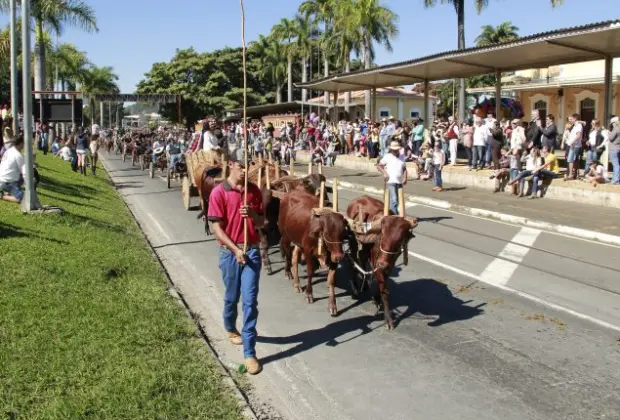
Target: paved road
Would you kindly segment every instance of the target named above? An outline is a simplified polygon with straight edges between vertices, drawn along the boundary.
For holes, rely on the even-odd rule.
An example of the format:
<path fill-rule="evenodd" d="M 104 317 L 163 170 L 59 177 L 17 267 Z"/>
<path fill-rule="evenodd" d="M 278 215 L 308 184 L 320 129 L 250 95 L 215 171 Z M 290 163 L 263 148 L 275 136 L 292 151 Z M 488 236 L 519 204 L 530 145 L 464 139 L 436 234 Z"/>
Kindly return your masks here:
<path fill-rule="evenodd" d="M 273 410 L 286 419 L 466 419 L 513 420 L 620 419 L 620 331 L 612 329 L 620 324 L 620 254 L 617 248 L 415 205 L 407 211 L 421 218 L 416 237 L 409 246 L 414 255 L 408 267 L 398 266 L 391 297 L 399 321 L 395 330 L 387 332 L 372 303 L 351 301 L 342 277 L 337 290 L 339 317 L 328 316 L 324 278 L 318 279 L 314 290 L 316 302 L 310 305 L 294 291 L 281 272 L 261 278 L 258 352 L 266 368 L 259 376 L 250 378 L 252 401 L 264 418 L 278 418 Z M 216 243 L 204 236 L 202 224 L 196 220 L 196 213 L 183 210 L 178 185 L 168 191 L 162 179 L 152 179 L 113 156 L 105 160 L 111 176 L 174 281 L 205 328 L 217 350 L 227 358 L 242 360 L 241 351 L 226 342 L 221 326 L 222 286 L 217 265 Z M 342 191 L 340 204 L 343 208 L 356 193 Z M 282 267 L 278 253 L 274 250 L 275 269 Z"/>

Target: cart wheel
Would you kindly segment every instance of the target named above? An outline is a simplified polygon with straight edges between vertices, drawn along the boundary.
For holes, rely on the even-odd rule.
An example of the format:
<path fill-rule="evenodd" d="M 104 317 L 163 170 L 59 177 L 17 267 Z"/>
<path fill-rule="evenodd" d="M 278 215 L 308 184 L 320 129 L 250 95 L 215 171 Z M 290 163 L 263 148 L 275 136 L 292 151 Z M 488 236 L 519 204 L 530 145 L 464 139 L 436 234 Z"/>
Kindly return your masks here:
<path fill-rule="evenodd" d="M 183 178 L 182 183 L 182 194 L 183 206 L 186 210 L 190 210 L 191 199 L 190 198 L 190 191 L 191 187 L 189 178 L 187 176 Z"/>
<path fill-rule="evenodd" d="M 170 189 L 171 187 L 171 171 L 169 167 L 167 170 L 167 188 Z"/>
<path fill-rule="evenodd" d="M 154 178 L 155 169 L 154 166 L 153 161 L 149 162 L 149 174 L 150 178 Z"/>

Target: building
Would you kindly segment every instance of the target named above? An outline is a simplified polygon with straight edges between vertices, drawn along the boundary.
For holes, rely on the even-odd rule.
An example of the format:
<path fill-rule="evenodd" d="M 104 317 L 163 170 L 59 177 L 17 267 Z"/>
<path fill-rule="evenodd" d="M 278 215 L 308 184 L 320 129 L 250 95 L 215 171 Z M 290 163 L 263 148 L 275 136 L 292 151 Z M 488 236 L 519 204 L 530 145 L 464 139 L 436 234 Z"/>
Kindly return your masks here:
<path fill-rule="evenodd" d="M 370 118 L 376 121 L 392 116 L 400 120 L 409 120 L 415 117 L 425 119 L 424 110 L 424 94 L 407 89 L 395 87 L 389 88 L 377 88 L 376 93 L 376 108 L 375 115 Z M 365 115 L 365 91 L 351 91 L 350 110 L 350 119 L 363 118 Z M 337 104 L 338 108 L 339 119 L 344 119 L 345 115 L 344 106 L 346 93 L 342 93 L 338 98 Z M 430 96 L 429 101 L 430 119 L 432 120 L 435 110 L 436 97 Z M 320 96 L 309 100 L 310 103 L 319 104 L 323 104 L 324 96 Z"/>
<path fill-rule="evenodd" d="M 604 97 L 604 60 L 553 66 L 547 68 L 518 71 L 512 76 L 502 78 L 502 95 L 512 96 L 520 101 L 526 114 L 525 118 L 529 118 L 529 110 L 538 109 L 543 119 L 546 114 L 554 114 L 559 129 L 563 129 L 567 117 L 574 113 L 578 113 L 585 122 L 589 124 L 593 118 L 603 119 Z M 620 110 L 620 59 L 614 59 L 614 67 L 617 71 L 612 73 L 613 92 L 612 109 L 612 115 Z M 494 87 L 468 89 L 468 93 L 487 94 L 494 94 Z"/>

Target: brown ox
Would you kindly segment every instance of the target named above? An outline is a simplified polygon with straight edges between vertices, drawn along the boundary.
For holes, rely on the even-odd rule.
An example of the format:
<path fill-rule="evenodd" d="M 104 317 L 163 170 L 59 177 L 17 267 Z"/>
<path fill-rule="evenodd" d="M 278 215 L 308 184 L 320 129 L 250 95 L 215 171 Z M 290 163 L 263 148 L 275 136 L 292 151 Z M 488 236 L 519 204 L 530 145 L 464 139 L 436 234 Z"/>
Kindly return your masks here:
<path fill-rule="evenodd" d="M 198 214 L 197 219 L 204 218 L 205 227 L 204 225 L 206 235 L 210 236 L 212 234 L 210 228 L 207 216 L 208 214 L 209 201 L 210 193 L 217 184 L 215 178 L 217 177 L 221 177 L 222 169 L 219 165 L 217 166 L 208 166 L 210 167 L 199 166 L 195 169 L 193 174 L 188 174 L 188 176 L 193 176 L 200 198 L 201 212 Z"/>
<path fill-rule="evenodd" d="M 280 206 L 280 198 L 274 196 L 273 191 L 285 193 L 300 187 L 311 194 L 316 195 L 320 189 L 321 182 L 325 180 L 325 176 L 318 174 L 314 174 L 301 178 L 297 178 L 293 176 L 285 176 L 276 181 L 271 184 L 271 189 L 262 188 L 263 205 L 265 210 L 265 221 L 264 226 L 260 229 L 261 243 L 261 258 L 263 265 L 270 276 L 273 273 L 268 253 L 270 244 L 269 237 L 273 238 L 273 242 L 278 242 L 280 234 L 278 228 L 278 221 Z M 329 200 L 326 194 L 325 201 Z"/>
<path fill-rule="evenodd" d="M 337 315 L 337 309 L 334 290 L 336 268 L 344 256 L 343 242 L 352 239 L 352 234 L 344 217 L 339 213 L 324 211 L 317 214 L 312 210 L 319 208 L 319 197 L 306 191 L 300 187 L 286 194 L 281 200 L 278 221 L 278 226 L 282 237 L 280 243 L 285 259 L 285 273 L 289 279 L 293 278 L 293 285 L 298 293 L 301 291 L 299 280 L 298 263 L 299 252 L 293 250 L 294 245 L 299 247 L 306 261 L 307 277 L 307 284 L 305 292 L 308 303 L 314 302 L 312 290 L 312 280 L 317 264 L 319 237 L 323 240 L 323 250 L 325 254 L 321 257 L 328 266 L 327 282 L 329 291 L 328 312 L 333 316 Z"/>
<path fill-rule="evenodd" d="M 369 196 L 361 196 L 350 203 L 347 208 L 347 217 L 357 221 L 362 219 L 365 223 L 374 222 L 368 236 L 375 235 L 370 243 L 363 243 L 356 257 L 362 267 L 369 266 L 377 280 L 378 289 L 375 301 L 378 305 L 383 304 L 384 315 L 387 328 L 392 330 L 393 322 L 389 305 L 389 292 L 386 280 L 392 271 L 398 257 L 403 252 L 408 252 L 407 247 L 408 241 L 414 237 L 412 231 L 417 225 L 417 220 L 412 217 L 402 217 L 393 215 L 383 216 L 384 202 Z M 369 262 L 369 264 L 362 263 Z"/>

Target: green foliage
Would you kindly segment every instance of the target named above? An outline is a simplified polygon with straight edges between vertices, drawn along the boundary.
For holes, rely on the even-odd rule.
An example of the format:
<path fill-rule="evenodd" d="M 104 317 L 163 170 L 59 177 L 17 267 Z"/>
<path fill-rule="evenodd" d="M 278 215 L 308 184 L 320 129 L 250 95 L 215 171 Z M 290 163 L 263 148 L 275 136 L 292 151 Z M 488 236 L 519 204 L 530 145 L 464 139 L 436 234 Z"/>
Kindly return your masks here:
<path fill-rule="evenodd" d="M 50 155 L 37 155 L 42 180 L 38 192 L 43 203 L 63 207 L 66 215 L 23 215 L 17 205 L 0 200 L 0 236 L 2 242 L 0 288 L 0 375 L 2 386 L 0 401 L 0 417 L 10 419 L 241 419 L 240 409 L 233 395 L 223 383 L 215 362 L 207 352 L 194 324 L 184 313 L 181 306 L 167 293 L 167 282 L 144 239 L 144 235 L 105 174 L 84 177 L 72 172 L 68 163 Z"/>
<path fill-rule="evenodd" d="M 177 51 L 169 63 L 155 63 L 142 81 L 138 85 L 137 93 L 166 93 L 182 95 L 181 111 L 186 124 L 191 124 L 207 115 L 219 115 L 226 109 L 242 107 L 243 101 L 242 48 L 227 48 L 207 53 L 198 53 L 192 48 Z M 249 48 L 247 60 L 247 106 L 260 105 L 266 103 L 269 94 L 273 95 L 275 88 L 272 78 L 263 76 L 260 61 Z M 178 122 L 177 104 L 170 104 L 161 106 L 162 115 L 171 121 Z"/>

